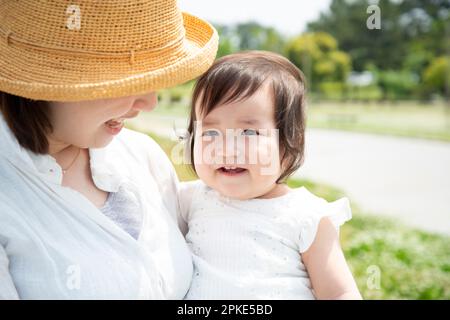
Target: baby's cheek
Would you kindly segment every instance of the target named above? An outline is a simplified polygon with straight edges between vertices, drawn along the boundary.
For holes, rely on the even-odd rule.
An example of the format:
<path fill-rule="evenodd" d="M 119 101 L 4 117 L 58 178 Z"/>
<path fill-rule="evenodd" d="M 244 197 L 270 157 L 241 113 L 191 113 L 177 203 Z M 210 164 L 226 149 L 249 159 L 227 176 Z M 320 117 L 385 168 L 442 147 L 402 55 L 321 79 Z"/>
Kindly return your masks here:
<path fill-rule="evenodd" d="M 195 170 L 199 178 L 208 184 L 209 183 L 212 177 L 213 172 L 211 168 L 207 165 L 203 164 L 195 164 Z"/>
<path fill-rule="evenodd" d="M 268 138 L 262 138 L 256 146 L 256 152 L 258 161 L 257 164 L 262 167 L 273 166 L 279 165 L 280 158 L 279 157 L 279 149 L 277 144 L 272 139 Z"/>
<path fill-rule="evenodd" d="M 195 143 L 194 148 L 194 162 L 212 166 L 221 162 L 219 158 L 217 158 L 217 143 L 213 141 L 205 141 L 201 140 L 203 141 L 197 142 Z"/>

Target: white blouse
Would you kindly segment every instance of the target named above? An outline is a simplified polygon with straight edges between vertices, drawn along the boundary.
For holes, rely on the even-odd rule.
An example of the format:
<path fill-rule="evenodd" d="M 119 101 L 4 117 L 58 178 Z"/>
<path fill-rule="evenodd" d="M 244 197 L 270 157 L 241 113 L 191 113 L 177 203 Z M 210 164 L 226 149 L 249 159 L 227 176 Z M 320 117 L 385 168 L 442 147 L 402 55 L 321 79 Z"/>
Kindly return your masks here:
<path fill-rule="evenodd" d="M 105 215 L 80 193 L 70 188 L 62 186 L 62 170 L 50 155 L 36 155 L 21 148 L 0 114 L 0 299 L 182 299 L 187 292 L 192 276 L 192 261 L 190 253 L 177 224 L 179 213 L 176 191 L 178 180 L 169 159 L 157 144 L 145 135 L 125 129 L 105 148 L 89 150 L 91 160 L 90 164 L 94 182 L 98 188 L 108 192 L 117 192 L 121 186 L 134 193 L 139 202 L 142 213 L 142 227 L 138 239 L 134 238 Z"/>
<path fill-rule="evenodd" d="M 327 216 L 337 228 L 351 218 L 351 211 L 347 197 L 333 202 L 329 202 L 312 194 L 304 187 L 296 189 L 285 195 L 270 199 L 233 200 L 222 196 L 216 191 L 199 181 L 180 184 L 179 195 L 181 211 L 188 228 L 186 239 L 192 251 L 194 263 L 194 277 L 186 299 L 314 299 L 314 295 L 306 268 L 302 262 L 301 253 L 306 252 L 313 242 L 321 219 Z"/>

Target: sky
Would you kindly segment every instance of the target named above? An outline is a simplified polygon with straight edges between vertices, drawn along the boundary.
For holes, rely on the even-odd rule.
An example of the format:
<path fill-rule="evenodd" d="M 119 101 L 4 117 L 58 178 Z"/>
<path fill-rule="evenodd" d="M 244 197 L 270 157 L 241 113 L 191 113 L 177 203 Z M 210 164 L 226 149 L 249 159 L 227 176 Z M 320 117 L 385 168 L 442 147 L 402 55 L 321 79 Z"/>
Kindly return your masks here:
<path fill-rule="evenodd" d="M 275 27 L 277 30 L 286 35 L 294 35 L 304 31 L 307 23 L 316 19 L 319 15 L 321 11 L 327 10 L 332 0 L 220 0 L 178 0 L 179 5 L 182 10 L 204 19 L 210 22 L 229 25 L 241 22 L 255 21 L 265 26 Z"/>

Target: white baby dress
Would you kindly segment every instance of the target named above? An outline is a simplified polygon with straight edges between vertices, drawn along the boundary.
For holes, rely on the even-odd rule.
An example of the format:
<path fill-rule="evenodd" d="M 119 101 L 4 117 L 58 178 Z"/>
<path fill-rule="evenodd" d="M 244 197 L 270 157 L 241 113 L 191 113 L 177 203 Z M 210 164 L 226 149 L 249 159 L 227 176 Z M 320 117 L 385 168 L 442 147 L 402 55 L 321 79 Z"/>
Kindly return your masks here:
<path fill-rule="evenodd" d="M 308 274 L 302 261 L 300 253 L 307 251 L 314 240 L 321 218 L 328 217 L 336 228 L 352 218 L 348 198 L 342 198 L 333 202 L 329 202 L 311 193 L 303 186 L 283 196 L 271 199 L 254 199 L 242 201 L 226 198 L 197 179 L 197 181 L 182 183 L 179 189 L 179 198 L 182 217 L 187 223 L 186 239 L 192 251 L 194 264 L 194 274 L 190 289 L 185 299 L 315 299 Z"/>

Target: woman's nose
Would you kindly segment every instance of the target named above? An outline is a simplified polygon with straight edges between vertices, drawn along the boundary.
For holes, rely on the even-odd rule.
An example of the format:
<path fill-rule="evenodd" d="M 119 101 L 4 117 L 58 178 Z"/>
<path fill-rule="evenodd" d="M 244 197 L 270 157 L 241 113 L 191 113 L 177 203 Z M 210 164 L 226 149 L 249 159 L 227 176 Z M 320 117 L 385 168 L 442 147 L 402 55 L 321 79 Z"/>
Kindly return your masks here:
<path fill-rule="evenodd" d="M 154 91 L 152 93 L 136 97 L 132 107 L 134 110 L 143 111 L 151 111 L 156 107 L 158 102 L 157 95 Z"/>

